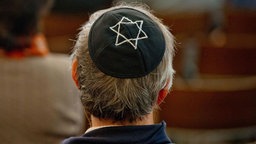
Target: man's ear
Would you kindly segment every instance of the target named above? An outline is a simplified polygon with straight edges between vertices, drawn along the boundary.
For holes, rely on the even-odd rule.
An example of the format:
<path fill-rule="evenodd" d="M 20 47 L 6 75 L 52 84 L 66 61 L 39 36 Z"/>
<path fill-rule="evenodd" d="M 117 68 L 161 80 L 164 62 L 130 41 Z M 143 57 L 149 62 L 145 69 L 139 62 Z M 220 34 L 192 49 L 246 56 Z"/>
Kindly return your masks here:
<path fill-rule="evenodd" d="M 164 88 L 160 90 L 158 95 L 157 104 L 160 105 L 166 97 L 167 96 L 169 92 L 169 89 L 170 85 L 169 87 L 170 81 L 171 80 L 167 80 L 167 82 L 164 87 Z"/>
<path fill-rule="evenodd" d="M 74 58 L 72 62 L 72 77 L 77 87 L 80 89 L 80 87 L 78 81 L 77 72 L 78 62 L 77 58 Z"/>

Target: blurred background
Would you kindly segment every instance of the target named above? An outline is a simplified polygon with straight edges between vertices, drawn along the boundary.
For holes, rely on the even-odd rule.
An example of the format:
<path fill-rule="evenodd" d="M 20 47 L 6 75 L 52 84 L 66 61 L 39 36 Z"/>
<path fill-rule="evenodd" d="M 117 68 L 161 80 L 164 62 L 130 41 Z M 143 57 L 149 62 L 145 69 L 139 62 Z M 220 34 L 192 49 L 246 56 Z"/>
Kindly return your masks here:
<path fill-rule="evenodd" d="M 174 59 L 174 67 L 176 71 L 174 85 L 169 95 L 157 113 L 156 121 L 166 120 L 168 133 L 175 143 L 246 143 L 252 143 L 256 141 L 256 0 L 139 0 L 141 1 L 123 0 L 126 2 L 141 2 L 147 4 L 162 21 L 167 25 L 176 38 L 176 55 Z M 123 1 L 99 0 L 55 0 L 52 12 L 44 19 L 43 26 L 43 31 L 46 35 L 51 52 L 70 54 L 79 29 L 87 20 L 90 14 L 99 9 L 110 7 L 112 4 Z"/>

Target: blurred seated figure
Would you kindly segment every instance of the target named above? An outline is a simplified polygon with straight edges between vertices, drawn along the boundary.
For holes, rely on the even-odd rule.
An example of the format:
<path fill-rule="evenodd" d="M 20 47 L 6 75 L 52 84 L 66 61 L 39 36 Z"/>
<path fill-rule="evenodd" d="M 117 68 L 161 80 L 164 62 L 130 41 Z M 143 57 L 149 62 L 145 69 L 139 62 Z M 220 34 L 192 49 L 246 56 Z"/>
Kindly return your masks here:
<path fill-rule="evenodd" d="M 48 51 L 46 41 L 43 34 L 40 31 L 40 21 L 50 8 L 52 0 L 0 0 L 0 7 L 0 90 L 0 128 L 1 130 L 0 135 L 1 143 L 6 144 L 56 144 L 66 137 L 77 135 L 82 131 L 84 122 L 83 113 L 77 92 L 71 82 L 71 76 L 69 74 L 68 56 L 59 54 L 53 54 Z"/>

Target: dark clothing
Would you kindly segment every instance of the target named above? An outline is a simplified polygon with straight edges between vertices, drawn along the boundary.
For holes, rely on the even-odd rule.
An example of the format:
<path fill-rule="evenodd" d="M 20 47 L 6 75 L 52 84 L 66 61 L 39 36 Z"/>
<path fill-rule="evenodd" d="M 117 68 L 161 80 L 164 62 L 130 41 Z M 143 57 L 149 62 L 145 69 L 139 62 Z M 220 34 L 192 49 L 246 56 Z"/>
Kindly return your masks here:
<path fill-rule="evenodd" d="M 113 1 L 114 0 L 93 0 L 93 2 L 90 0 L 55 0 L 54 3 L 54 5 L 52 11 L 54 12 L 75 13 L 79 14 L 77 13 L 83 14 L 84 12 L 86 15 L 88 11 L 90 13 L 100 9 L 109 8 L 111 5 Z"/>
<path fill-rule="evenodd" d="M 72 137 L 65 140 L 64 140 L 62 144 L 171 144 L 171 140 L 168 137 L 165 131 L 166 126 L 165 122 L 161 122 L 163 123 L 153 125 L 135 126 L 121 126 L 107 127 L 96 129 L 84 134 L 83 136 L 79 137 Z"/>

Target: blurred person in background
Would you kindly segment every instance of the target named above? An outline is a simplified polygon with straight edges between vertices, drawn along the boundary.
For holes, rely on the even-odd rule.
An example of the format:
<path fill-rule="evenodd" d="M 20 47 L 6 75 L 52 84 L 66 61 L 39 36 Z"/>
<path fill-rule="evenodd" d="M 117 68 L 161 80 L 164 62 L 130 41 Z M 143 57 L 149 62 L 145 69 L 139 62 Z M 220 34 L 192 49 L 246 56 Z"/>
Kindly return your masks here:
<path fill-rule="evenodd" d="M 107 9 L 98 11 L 92 14 L 88 22 L 83 26 L 76 43 L 73 55 L 72 73 L 74 81 L 81 92 L 81 100 L 85 110 L 91 123 L 91 127 L 81 137 L 72 137 L 63 141 L 63 144 L 135 144 L 167 144 L 172 143 L 165 131 L 166 125 L 164 121 L 155 125 L 153 117 L 153 111 L 157 109 L 159 105 L 167 95 L 172 85 L 173 75 L 174 71 L 172 65 L 174 50 L 174 39 L 168 28 L 145 7 L 134 5 L 120 5 Z"/>
<path fill-rule="evenodd" d="M 75 87 L 71 82 L 71 77 L 69 71 L 68 57 L 66 55 L 50 53 L 47 48 L 47 44 L 43 34 L 41 32 L 41 22 L 42 18 L 48 11 L 52 4 L 52 0 L 1 0 L 0 3 L 0 88 L 0 128 L 1 130 L 0 135 L 1 143 L 10 144 L 57 144 L 64 138 L 80 134 L 84 127 L 83 111 L 78 97 L 77 96 L 78 92 Z"/>

